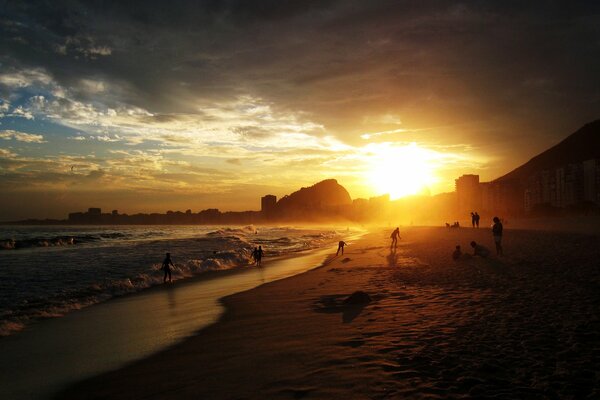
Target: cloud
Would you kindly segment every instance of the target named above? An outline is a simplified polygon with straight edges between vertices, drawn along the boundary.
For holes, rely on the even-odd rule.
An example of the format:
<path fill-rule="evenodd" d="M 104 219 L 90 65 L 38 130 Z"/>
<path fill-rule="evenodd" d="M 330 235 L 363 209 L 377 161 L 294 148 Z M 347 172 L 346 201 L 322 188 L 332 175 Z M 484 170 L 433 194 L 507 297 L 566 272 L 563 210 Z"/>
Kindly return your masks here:
<path fill-rule="evenodd" d="M 43 135 L 25 133 L 23 132 L 12 130 L 0 130 L 0 138 L 6 140 L 14 139 L 14 140 L 27 143 L 45 143 Z"/>
<path fill-rule="evenodd" d="M 391 130 L 383 131 L 378 132 L 364 133 L 360 135 L 361 138 L 367 140 L 376 137 L 384 135 L 389 135 L 398 133 L 402 133 L 407 131 L 406 129 L 398 128 L 400 129 L 395 129 Z"/>
<path fill-rule="evenodd" d="M 81 56 L 88 59 L 94 60 L 100 57 L 110 56 L 112 53 L 112 49 L 106 45 L 99 45 L 96 43 L 96 39 L 88 35 L 80 35 L 78 36 L 67 36 L 63 43 L 58 43 L 54 45 L 55 52 L 61 55 L 73 55 L 77 58 Z"/>
<path fill-rule="evenodd" d="M 21 106 L 17 106 L 19 107 L 14 108 L 11 113 L 7 114 L 9 116 L 23 118 L 25 119 L 30 120 L 34 119 L 34 115 L 30 110 L 25 107 Z"/>
<path fill-rule="evenodd" d="M 90 79 L 81 79 L 80 81 L 80 85 L 81 89 L 87 93 L 92 94 L 96 94 L 104 92 L 106 89 L 105 83 L 101 81 L 98 81 Z"/>
<path fill-rule="evenodd" d="M 13 152 L 7 149 L 0 148 L 0 157 L 6 159 L 11 159 L 16 157 L 16 154 Z"/>
<path fill-rule="evenodd" d="M 0 73 L 0 84 L 12 89 L 28 87 L 35 85 L 39 85 L 44 86 L 49 85 L 52 81 L 52 77 L 41 68 L 29 68 L 18 70 L 14 69 L 8 72 Z"/>

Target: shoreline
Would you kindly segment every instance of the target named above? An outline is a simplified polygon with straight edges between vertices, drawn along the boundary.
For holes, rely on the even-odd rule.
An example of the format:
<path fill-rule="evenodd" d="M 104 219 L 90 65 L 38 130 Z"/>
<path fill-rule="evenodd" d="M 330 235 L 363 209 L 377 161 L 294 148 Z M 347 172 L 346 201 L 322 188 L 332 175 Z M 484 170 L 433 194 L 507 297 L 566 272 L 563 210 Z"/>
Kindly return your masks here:
<path fill-rule="evenodd" d="M 101 303 L 70 313 L 63 317 L 46 320 L 14 335 L 2 338 L 0 345 L 5 360 L 2 366 L 3 386 L 11 398 L 46 398 L 66 385 L 97 374 L 115 369 L 168 348 L 221 318 L 223 307 L 219 299 L 228 293 L 221 290 L 245 291 L 269 281 L 295 274 L 308 268 L 306 262 L 299 264 L 293 260 L 319 260 L 309 262 L 310 268 L 318 267 L 325 258 L 326 253 L 330 254 L 332 245 L 301 252 L 297 252 L 264 260 L 262 268 L 236 268 L 193 277 L 171 284 L 154 286 L 141 291 L 113 298 Z M 46 354 L 43 362 L 39 362 L 40 354 Z M 218 289 L 224 285 L 235 289 Z M 56 355 L 63 360 L 55 360 Z M 64 373 L 56 370 L 65 369 Z M 60 379 L 57 374 L 65 376 Z"/>
<path fill-rule="evenodd" d="M 89 281 L 88 287 L 80 285 L 73 288 L 68 286 L 76 294 L 69 298 L 61 298 L 58 290 L 48 293 L 59 299 L 54 303 L 48 302 L 48 308 L 42 304 L 30 313 L 15 314 L 9 313 L 4 315 L 17 315 L 13 320 L 9 318 L 0 324 L 0 339 L 18 334 L 40 323 L 57 318 L 61 318 L 89 307 L 151 290 L 156 290 L 162 286 L 162 270 L 157 269 L 151 264 L 157 264 L 158 259 L 140 263 L 130 257 L 131 264 L 147 265 L 145 269 L 138 268 L 129 274 L 111 275 L 106 271 L 108 278 L 103 278 L 99 275 L 98 281 L 88 276 L 82 276 Z M 218 278 L 256 267 L 249 260 L 249 250 L 244 247 L 230 247 L 239 254 L 230 255 L 231 251 L 226 248 L 218 248 L 215 254 L 202 254 L 191 256 L 178 262 L 173 273 L 173 284 L 181 285 L 185 282 L 196 282 L 197 280 Z M 121 239 L 91 246 L 87 243 L 69 246 L 32 247 L 19 249 L 0 250 L 2 257 L 11 257 L 12 251 L 18 251 L 14 257 L 34 258 L 53 257 L 53 260 L 59 260 L 62 254 L 86 254 L 86 252 L 119 251 L 121 246 L 132 246 L 136 248 L 150 247 L 155 243 L 164 243 L 167 251 L 174 245 L 199 240 L 212 240 L 214 236 L 204 233 L 200 236 L 147 238 Z M 331 243 L 326 242 L 305 244 L 304 249 L 276 249 L 275 254 L 268 256 L 263 264 L 268 265 L 273 261 L 302 256 L 325 246 L 334 245 L 332 238 L 327 238 Z M 19 269 L 13 268 L 13 273 L 24 276 Z M 45 265 L 42 261 L 35 259 L 34 265 Z M 204 263 L 206 259 L 216 259 L 214 263 L 210 260 L 205 268 Z M 10 279 L 10 267 L 5 277 Z M 57 288 L 63 287 L 56 279 Z M 95 234 L 87 232 L 88 236 Z M 80 258 L 76 263 L 82 263 Z M 143 257 L 146 253 L 138 255 Z"/>
<path fill-rule="evenodd" d="M 487 229 L 404 228 L 398 252 L 389 252 L 389 230 L 373 230 L 347 249 L 345 254 L 315 269 L 221 299 L 227 310 L 220 319 L 177 345 L 117 370 L 75 384 L 59 394 L 58 399 L 143 398 L 395 398 L 454 398 L 458 397 L 533 398 L 592 398 L 600 392 L 599 384 L 593 373 L 599 366 L 593 355 L 597 352 L 600 335 L 600 295 L 596 294 L 600 277 L 594 261 L 599 254 L 598 234 L 571 236 L 563 233 L 511 230 L 506 237 L 505 258 L 472 259 L 454 264 L 449 255 L 457 241 L 465 249 L 472 238 L 489 246 L 493 242 Z M 368 305 L 348 307 L 342 301 L 355 290 L 366 290 L 374 300 Z"/>

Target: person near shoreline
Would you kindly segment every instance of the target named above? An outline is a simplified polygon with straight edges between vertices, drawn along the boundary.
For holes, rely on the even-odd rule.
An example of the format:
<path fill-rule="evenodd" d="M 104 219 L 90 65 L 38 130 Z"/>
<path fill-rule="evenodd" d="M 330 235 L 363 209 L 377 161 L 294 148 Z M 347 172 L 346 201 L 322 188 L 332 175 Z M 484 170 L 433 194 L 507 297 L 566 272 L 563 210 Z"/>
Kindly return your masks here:
<path fill-rule="evenodd" d="M 344 253 L 344 246 L 348 245 L 347 244 L 347 243 L 343 241 L 339 241 L 338 246 L 337 252 L 336 253 L 336 257 L 339 253 L 341 249 L 342 256 Z"/>
<path fill-rule="evenodd" d="M 261 265 L 262 257 L 264 252 L 261 246 L 259 246 L 257 250 L 256 248 L 256 254 L 255 261 L 256 259 L 256 264 L 259 268 Z"/>
<path fill-rule="evenodd" d="M 480 214 L 479 216 L 478 212 L 475 212 L 474 216 L 475 218 L 475 224 L 477 228 L 479 228 L 480 218 Z"/>
<path fill-rule="evenodd" d="M 471 212 L 471 218 L 472 226 L 474 229 L 475 225 L 475 219 L 476 221 L 475 213 L 473 212 Z"/>
<path fill-rule="evenodd" d="M 255 264 L 256 266 L 257 261 L 257 257 L 258 247 L 256 247 L 252 250 L 251 255 L 253 260 L 253 264 Z"/>
<path fill-rule="evenodd" d="M 171 267 L 175 267 L 170 257 L 170 253 L 166 253 L 166 256 L 162 264 L 162 269 L 164 270 L 164 274 L 163 283 L 166 283 L 167 279 L 167 275 L 168 276 L 168 280 L 170 284 L 172 282 L 172 278 Z"/>
<path fill-rule="evenodd" d="M 392 240 L 391 247 L 395 248 L 397 245 L 398 239 L 400 238 L 399 227 L 397 227 L 392 233 L 390 237 Z"/>
<path fill-rule="evenodd" d="M 503 232 L 503 226 L 499 218 L 497 216 L 492 219 L 494 223 L 492 227 L 492 232 L 496 249 L 497 255 L 501 256 L 502 254 L 503 256 L 503 249 L 501 244 L 502 240 Z"/>
<path fill-rule="evenodd" d="M 474 241 L 473 240 L 470 244 L 474 251 L 473 256 L 479 256 L 483 258 L 487 258 L 490 254 L 490 250 L 483 246 L 479 244 L 478 244 Z"/>

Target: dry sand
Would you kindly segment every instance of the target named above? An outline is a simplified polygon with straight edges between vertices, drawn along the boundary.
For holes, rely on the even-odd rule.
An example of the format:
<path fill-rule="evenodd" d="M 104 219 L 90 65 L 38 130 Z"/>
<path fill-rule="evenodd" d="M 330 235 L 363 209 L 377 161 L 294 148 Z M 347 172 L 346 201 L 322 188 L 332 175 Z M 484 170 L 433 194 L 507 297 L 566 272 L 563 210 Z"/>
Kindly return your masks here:
<path fill-rule="evenodd" d="M 228 310 L 220 321 L 182 343 L 142 361 L 73 386 L 59 397 L 67 399 L 186 399 L 281 399 L 478 398 L 511 399 L 600 399 L 600 236 L 511 230 L 505 231 L 505 257 L 452 261 L 450 255 L 457 243 L 466 250 L 472 239 L 494 248 L 489 229 L 410 228 L 401 230 L 402 238 L 396 254 L 389 252 L 389 230 L 375 230 L 347 248 L 344 256 L 334 257 L 321 268 L 223 299 Z M 358 289 L 369 293 L 374 301 L 364 306 L 344 306 L 343 299 Z"/>

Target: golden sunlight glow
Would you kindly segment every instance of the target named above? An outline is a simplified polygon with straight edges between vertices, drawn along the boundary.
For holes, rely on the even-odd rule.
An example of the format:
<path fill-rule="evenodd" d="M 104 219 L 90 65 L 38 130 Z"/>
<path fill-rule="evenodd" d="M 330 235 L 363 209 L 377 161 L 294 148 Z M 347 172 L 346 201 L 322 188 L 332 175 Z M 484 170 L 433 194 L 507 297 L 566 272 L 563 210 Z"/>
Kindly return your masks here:
<path fill-rule="evenodd" d="M 434 162 L 440 156 L 437 152 L 420 147 L 415 143 L 402 146 L 395 146 L 388 144 L 373 145 L 370 150 L 369 170 L 366 174 L 370 184 L 379 194 L 389 194 L 391 199 L 396 199 L 404 196 L 427 192 L 430 185 L 436 182 L 434 171 Z"/>

